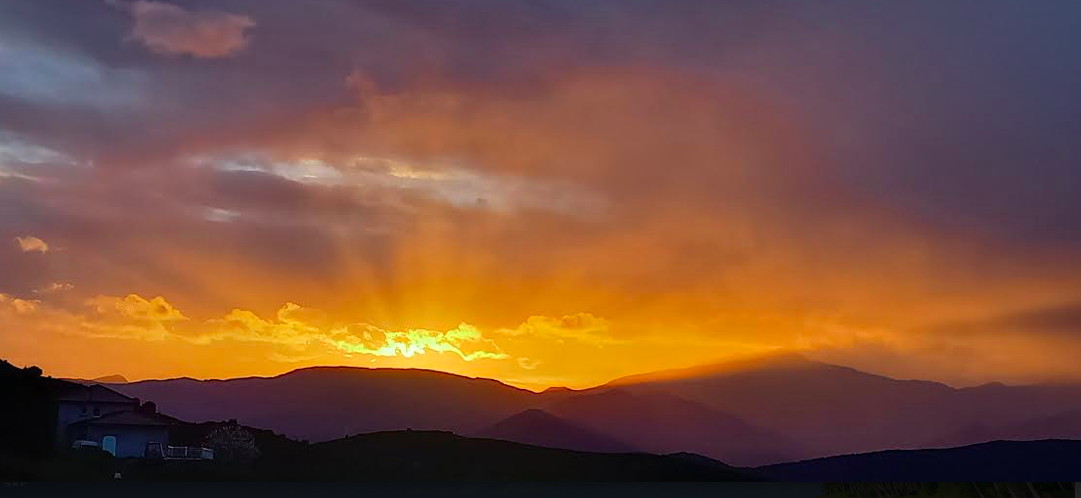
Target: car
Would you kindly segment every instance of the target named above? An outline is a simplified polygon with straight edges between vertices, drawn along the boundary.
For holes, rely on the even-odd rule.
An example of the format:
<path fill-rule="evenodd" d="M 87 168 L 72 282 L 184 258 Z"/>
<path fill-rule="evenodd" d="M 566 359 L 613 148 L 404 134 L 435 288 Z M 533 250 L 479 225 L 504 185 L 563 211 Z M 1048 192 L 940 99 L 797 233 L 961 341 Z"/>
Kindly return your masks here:
<path fill-rule="evenodd" d="M 91 448 L 96 449 L 100 449 L 100 443 L 94 441 L 86 440 L 75 440 L 72 445 L 72 449 L 86 449 Z"/>

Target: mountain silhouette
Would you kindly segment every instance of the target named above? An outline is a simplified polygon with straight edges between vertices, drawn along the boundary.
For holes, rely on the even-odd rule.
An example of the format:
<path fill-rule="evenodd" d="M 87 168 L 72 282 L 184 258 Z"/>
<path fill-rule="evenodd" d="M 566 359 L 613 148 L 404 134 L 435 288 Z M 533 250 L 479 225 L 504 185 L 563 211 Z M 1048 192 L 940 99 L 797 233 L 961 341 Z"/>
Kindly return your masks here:
<path fill-rule="evenodd" d="M 529 409 L 502 420 L 476 434 L 477 437 L 496 439 L 552 448 L 605 453 L 627 453 L 636 451 L 633 447 L 614 439 L 578 425 L 539 409 Z"/>
<path fill-rule="evenodd" d="M 791 481 L 901 481 L 910 482 L 973 481 L 1028 482 L 1075 481 L 1081 473 L 1078 468 L 1081 457 L 1081 441 L 1061 440 L 1043 440 L 1039 441 L 996 441 L 956 448 L 942 449 L 898 450 L 839 456 L 766 466 L 756 469 L 768 478 Z"/>
<path fill-rule="evenodd" d="M 608 384 L 633 393 L 665 393 L 699 403 L 805 445 L 810 450 L 806 457 L 866 452 L 887 449 L 924 447 L 927 443 L 975 426 L 1002 426 L 1081 408 L 1081 386 L 1015 386 L 991 385 L 959 390 L 939 383 L 919 380 L 898 380 L 845 367 L 816 362 L 795 354 L 781 354 L 681 370 L 672 370 L 618 379 Z"/>
<path fill-rule="evenodd" d="M 90 379 L 72 378 L 66 378 L 61 380 L 73 382 L 85 385 L 100 384 L 123 384 L 129 382 L 124 376 L 117 374 L 113 374 Z"/>
<path fill-rule="evenodd" d="M 102 383 L 127 383 L 128 381 L 125 377 L 119 374 L 113 374 L 91 379 L 91 380 L 95 382 Z"/>
<path fill-rule="evenodd" d="M 931 448 L 954 447 L 995 440 L 1028 441 L 1059 438 L 1081 440 L 1081 411 L 1070 411 L 1049 417 L 1042 417 L 1020 423 L 994 428 L 989 428 L 983 425 L 975 425 L 942 438 L 931 441 L 924 446 Z"/>
<path fill-rule="evenodd" d="M 202 381 L 191 379 L 153 380 L 110 386 L 120 392 L 143 399 L 155 401 L 160 411 L 191 422 L 234 419 L 245 425 L 269 429 L 296 439 L 325 441 L 353 434 L 410 428 L 415 429 L 447 430 L 465 434 L 475 433 L 498 420 L 529 408 L 537 394 L 488 379 L 477 379 L 436 371 L 408 369 L 376 369 L 341 367 L 315 367 L 296 370 L 276 377 Z"/>
<path fill-rule="evenodd" d="M 1026 438 L 1073 438 L 1068 417 L 1060 423 L 1051 418 L 1081 410 L 1081 385 L 1008 386 L 996 384 L 961 389 L 923 380 L 899 380 L 815 361 L 793 354 L 782 354 L 621 378 L 603 386 L 584 390 L 550 389 L 538 394 L 495 381 L 426 370 L 337 367 L 306 368 L 274 377 L 203 381 L 188 379 L 143 381 L 111 386 L 124 394 L 156 402 L 161 411 L 194 422 L 235 419 L 245 425 L 264 428 L 295 438 L 318 442 L 360 433 L 406 429 L 452 431 L 459 434 L 477 434 L 502 420 L 534 407 L 573 425 L 636 449 L 655 453 L 694 452 L 735 465 L 757 465 L 843 454 L 960 445 L 1006 438 L 999 430 L 1031 423 L 1042 430 L 1028 430 Z M 954 437 L 968 430 L 966 438 Z"/>
<path fill-rule="evenodd" d="M 664 393 L 633 394 L 621 389 L 609 389 L 594 393 L 579 395 L 555 401 L 547 406 L 548 410 L 561 417 L 647 451 L 660 454 L 684 451 L 701 454 L 733 465 L 748 466 L 795 459 L 807 453 L 797 444 L 731 415 L 714 410 L 704 405 Z"/>

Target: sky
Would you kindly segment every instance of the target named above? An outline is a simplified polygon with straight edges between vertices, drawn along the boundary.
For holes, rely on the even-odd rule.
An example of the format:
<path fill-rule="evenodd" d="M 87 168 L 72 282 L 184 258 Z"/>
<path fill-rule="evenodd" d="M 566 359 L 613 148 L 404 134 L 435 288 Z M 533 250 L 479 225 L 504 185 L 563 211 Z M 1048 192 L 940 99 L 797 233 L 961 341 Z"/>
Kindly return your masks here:
<path fill-rule="evenodd" d="M 784 350 L 885 375 L 963 385 L 1081 380 L 1081 59 L 1081 5 L 1072 2 L 932 1 L 873 3 L 858 0 L 722 2 L 647 0 L 312 0 L 303 3 L 250 0 L 13 0 L 0 2 L 0 356 L 18 365 L 38 365 L 54 376 L 93 377 L 118 373 L 131 379 L 273 375 L 312 365 L 426 368 L 497 379 L 528 388 L 593 386 L 620 376 Z"/>

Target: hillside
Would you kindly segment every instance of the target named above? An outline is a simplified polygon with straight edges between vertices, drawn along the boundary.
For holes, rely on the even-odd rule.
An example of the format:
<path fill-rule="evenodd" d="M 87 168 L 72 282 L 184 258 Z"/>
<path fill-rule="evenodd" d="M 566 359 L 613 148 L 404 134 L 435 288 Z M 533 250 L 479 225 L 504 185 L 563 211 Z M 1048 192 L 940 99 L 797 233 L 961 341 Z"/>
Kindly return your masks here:
<path fill-rule="evenodd" d="M 544 411 L 536 409 L 530 409 L 504 419 L 477 433 L 475 437 L 503 440 L 544 447 L 606 453 L 627 453 L 636 451 L 633 447 L 622 442 L 578 425 Z"/>
<path fill-rule="evenodd" d="M 756 469 L 769 478 L 790 481 L 1010 481 L 1024 482 L 1061 481 L 1073 482 L 1081 479 L 1081 441 L 1065 440 L 1019 441 L 998 441 L 947 449 L 896 450 L 839 456 L 766 466 Z"/>
<path fill-rule="evenodd" d="M 755 426 L 737 417 L 711 409 L 703 404 L 690 401 L 669 394 L 656 392 L 635 394 L 622 389 L 608 389 L 558 400 L 546 406 L 548 411 L 574 423 L 646 451 L 659 454 L 681 452 L 697 453 L 735 465 L 748 466 L 791 460 L 807 455 L 807 451 L 797 443 Z"/>
<path fill-rule="evenodd" d="M 1007 438 L 998 430 L 1035 422 L 1039 427 L 1024 429 L 1027 438 L 1070 438 L 1077 432 L 1068 419 L 1039 426 L 1043 420 L 1081 410 L 1081 386 L 1005 386 L 997 383 L 963 390 L 928 381 L 891 379 L 786 353 L 693 368 L 633 376 L 587 390 L 550 389 L 538 394 L 488 379 L 478 379 L 427 370 L 324 367 L 302 369 L 275 377 L 201 381 L 189 379 L 153 380 L 111 386 L 122 393 L 156 402 L 161 411 L 193 422 L 235 419 L 247 426 L 261 427 L 298 439 L 320 442 L 360 433 L 405 429 L 450 431 L 473 435 L 504 419 L 528 409 L 541 409 L 571 424 L 636 449 L 658 453 L 689 451 L 737 465 L 749 466 L 850 453 L 958 445 Z"/>
<path fill-rule="evenodd" d="M 307 480 L 448 481 L 735 481 L 758 480 L 753 474 L 711 460 L 643 454 L 592 453 L 541 447 L 497 440 L 468 438 L 445 432 L 419 431 L 395 431 L 360 435 L 313 445 L 308 450 L 271 464 L 274 474 L 285 480 Z"/>
<path fill-rule="evenodd" d="M 668 371 L 618 379 L 594 392 L 614 386 L 632 393 L 664 393 L 702 404 L 804 445 L 809 449 L 808 457 L 872 451 L 889 448 L 919 448 L 953 434 L 981 425 L 993 427 L 1016 424 L 1045 416 L 1052 416 L 1081 407 L 1081 386 L 1004 386 L 999 384 L 967 389 L 956 389 L 939 383 L 917 380 L 899 380 L 814 361 L 795 354 L 781 354 L 689 369 Z"/>
<path fill-rule="evenodd" d="M 245 425 L 270 429 L 296 439 L 324 441 L 359 433 L 411 428 L 473 433 L 500 419 L 529 408 L 536 394 L 488 379 L 476 379 L 440 372 L 422 370 L 319 367 L 299 370 L 275 377 L 201 381 L 190 379 L 146 381 L 110 386 L 125 394 L 156 402 L 160 411 L 193 422 L 234 419 Z"/>

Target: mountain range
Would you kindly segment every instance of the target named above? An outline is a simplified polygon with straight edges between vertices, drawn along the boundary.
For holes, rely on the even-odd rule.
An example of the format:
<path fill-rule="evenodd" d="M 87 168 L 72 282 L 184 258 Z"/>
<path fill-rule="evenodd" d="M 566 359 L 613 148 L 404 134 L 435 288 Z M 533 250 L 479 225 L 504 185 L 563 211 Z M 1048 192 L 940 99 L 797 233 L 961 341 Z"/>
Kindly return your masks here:
<path fill-rule="evenodd" d="M 495 381 L 426 370 L 323 367 L 300 369 L 279 376 L 217 380 L 169 379 L 110 385 L 119 392 L 155 402 L 161 411 L 191 422 L 231 419 L 313 442 L 333 440 L 362 433 L 411 429 L 445 431 L 566 449 L 607 452 L 640 451 L 658 454 L 693 452 L 737 466 L 752 466 L 879 450 L 954 446 L 998 439 L 1036 439 L 1077 437 L 1080 424 L 1076 415 L 1081 409 L 1081 385 L 1010 386 L 995 384 L 959 389 L 931 381 L 899 380 L 811 360 L 795 354 L 781 354 L 681 370 L 674 370 L 627 377 L 588 390 L 550 389 L 539 394 Z"/>

